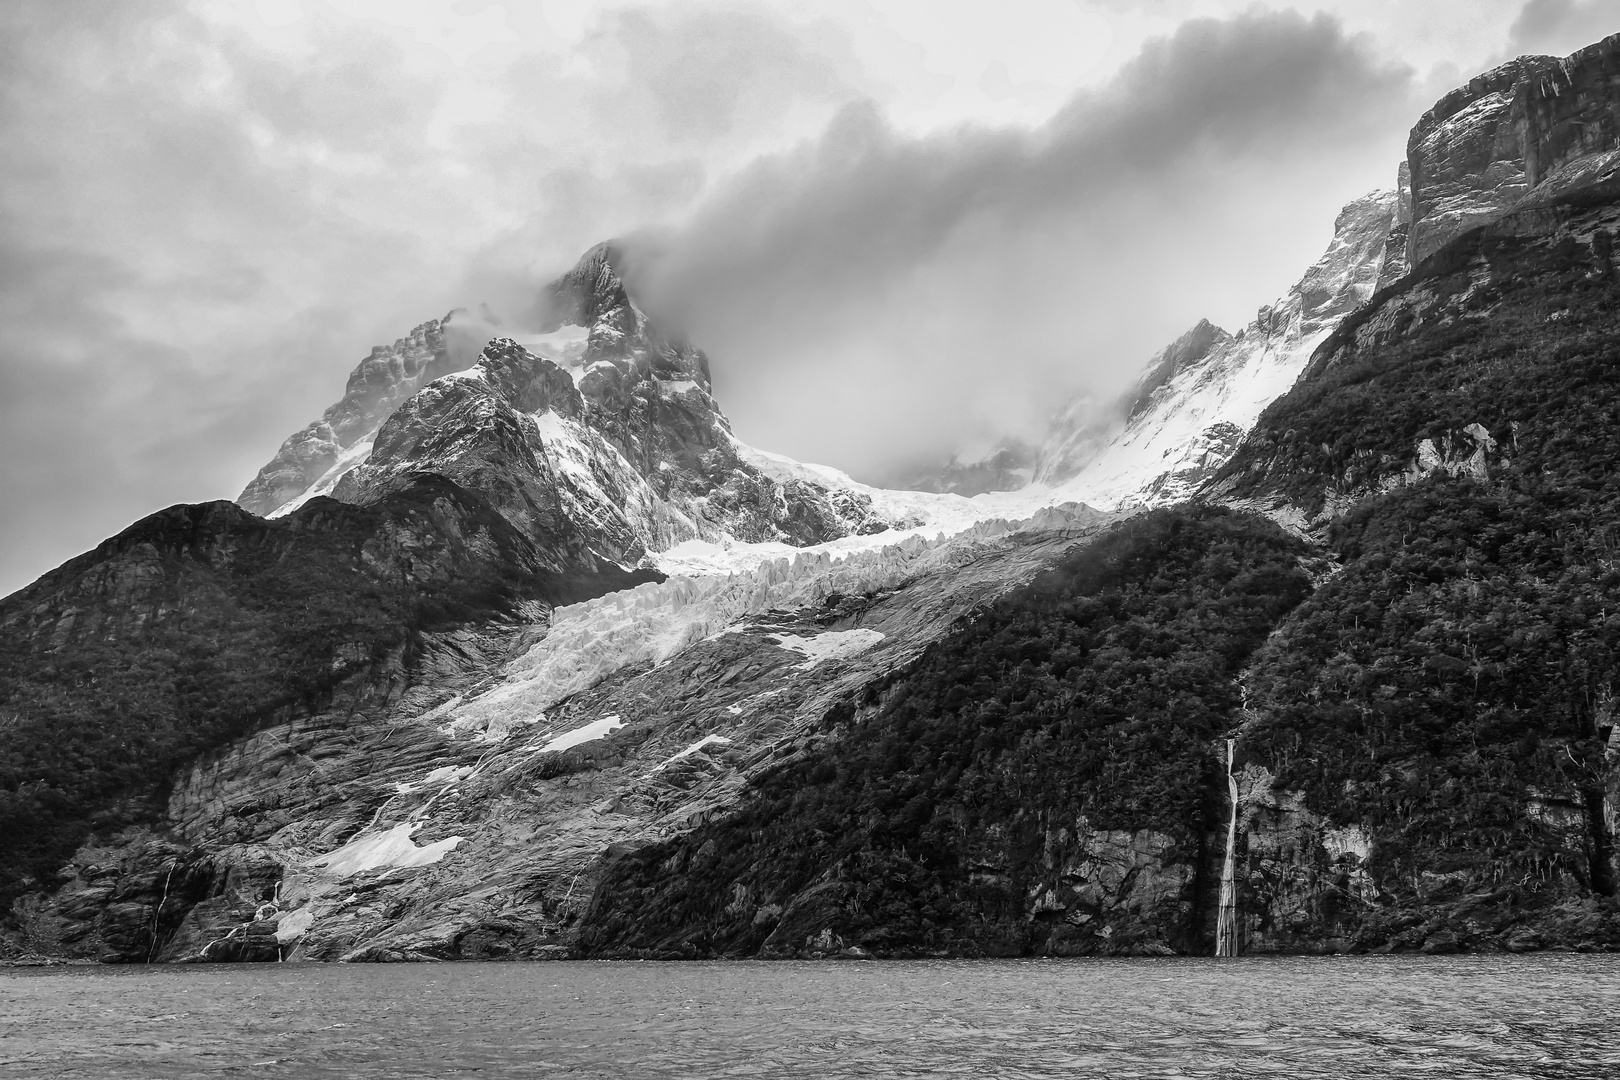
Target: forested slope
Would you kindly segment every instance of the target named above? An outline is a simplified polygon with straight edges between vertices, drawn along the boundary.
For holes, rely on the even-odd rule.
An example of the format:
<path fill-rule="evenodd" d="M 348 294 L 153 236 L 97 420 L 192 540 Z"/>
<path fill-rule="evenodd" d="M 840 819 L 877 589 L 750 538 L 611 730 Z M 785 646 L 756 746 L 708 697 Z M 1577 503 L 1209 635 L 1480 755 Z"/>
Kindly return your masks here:
<path fill-rule="evenodd" d="M 810 767 L 759 781 L 742 813 L 670 842 L 621 853 L 600 887 L 580 943 L 586 955 L 966 954 L 1209 951 L 1226 804 L 1221 737 L 1236 734 L 1241 810 L 1237 873 L 1247 950 L 1620 948 L 1614 841 L 1617 777 L 1613 698 L 1620 650 L 1620 479 L 1620 298 L 1612 255 L 1620 214 L 1592 193 L 1465 233 L 1379 296 L 1321 349 L 1296 388 L 1273 405 L 1206 497 L 1311 525 L 1309 546 L 1260 518 L 1193 504 L 1126 522 L 1036 584 L 983 613 L 847 721 L 847 731 Z"/>
<path fill-rule="evenodd" d="M 1261 518 L 1214 508 L 1157 511 L 1121 524 L 1030 585 L 985 610 L 856 714 L 811 769 L 778 770 L 757 782 L 744 812 L 679 839 L 624 855 L 604 879 L 581 940 L 586 953 L 673 956 L 818 954 L 852 947 L 884 954 L 1018 955 L 1029 952 L 1204 951 L 1210 835 L 1225 811 L 1208 747 L 1240 719 L 1237 673 L 1274 624 L 1309 593 L 1304 544 Z"/>
<path fill-rule="evenodd" d="M 268 724 L 329 709 L 360 710 L 379 707 L 406 688 L 425 633 L 510 619 L 524 602 L 571 602 L 653 577 L 619 571 L 566 578 L 543 569 L 530 543 L 479 498 L 449 482 L 432 477 L 369 508 L 322 499 L 284 520 L 266 521 L 225 502 L 178 506 L 156 513 L 0 602 L 0 909 L 19 891 L 53 883 L 54 872 L 92 830 L 161 819 L 166 787 L 178 766 Z"/>

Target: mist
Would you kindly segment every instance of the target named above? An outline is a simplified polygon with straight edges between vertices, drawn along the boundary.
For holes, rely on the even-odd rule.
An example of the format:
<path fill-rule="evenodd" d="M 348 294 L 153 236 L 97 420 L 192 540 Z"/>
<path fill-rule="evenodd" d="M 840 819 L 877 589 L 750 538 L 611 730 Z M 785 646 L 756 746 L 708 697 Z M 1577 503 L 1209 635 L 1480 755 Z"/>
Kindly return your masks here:
<path fill-rule="evenodd" d="M 1198 19 L 1147 45 L 1103 87 L 1076 95 L 1045 124 L 1033 130 L 969 127 L 919 138 L 899 133 L 868 103 L 846 106 L 818 139 L 755 163 L 714 194 L 679 229 L 629 238 L 631 288 L 648 313 L 703 346 L 712 357 L 717 393 L 743 439 L 878 481 L 998 436 L 1038 437 L 1047 415 L 1069 394 L 1105 399 L 1123 393 L 1152 353 L 1206 315 L 1235 329 L 1287 288 L 1331 238 L 1332 212 L 1323 213 L 1323 192 L 1342 202 L 1393 182 L 1418 98 L 1412 69 L 1381 59 L 1368 39 L 1347 35 L 1335 19 L 1255 10 L 1228 20 Z"/>

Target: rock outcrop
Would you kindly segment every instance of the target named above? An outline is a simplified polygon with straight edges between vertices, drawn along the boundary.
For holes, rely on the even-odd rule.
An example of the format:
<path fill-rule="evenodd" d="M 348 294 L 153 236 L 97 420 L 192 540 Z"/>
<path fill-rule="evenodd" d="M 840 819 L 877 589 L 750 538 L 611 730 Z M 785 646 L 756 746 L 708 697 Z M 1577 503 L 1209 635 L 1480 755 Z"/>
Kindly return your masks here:
<path fill-rule="evenodd" d="M 389 346 L 377 346 L 350 374 L 342 400 L 327 409 L 323 417 L 288 438 L 277 453 L 236 500 L 245 509 L 262 516 L 282 510 L 310 493 L 327 494 L 345 468 L 362 459 L 378 426 L 421 386 L 472 363 L 483 340 L 476 329 L 457 335 L 462 326 L 472 326 L 461 312 L 452 312 L 440 320 L 429 320 Z"/>
<path fill-rule="evenodd" d="M 1477 78 L 1441 99 L 1413 128 L 1408 148 L 1412 206 L 1406 264 L 1414 267 L 1459 234 L 1497 218 L 1541 187 L 1589 183 L 1592 169 L 1612 174 L 1617 162 L 1610 159 L 1620 146 L 1620 128 L 1615 102 L 1620 93 L 1620 35 L 1615 35 L 1565 58 L 1523 56 Z"/>

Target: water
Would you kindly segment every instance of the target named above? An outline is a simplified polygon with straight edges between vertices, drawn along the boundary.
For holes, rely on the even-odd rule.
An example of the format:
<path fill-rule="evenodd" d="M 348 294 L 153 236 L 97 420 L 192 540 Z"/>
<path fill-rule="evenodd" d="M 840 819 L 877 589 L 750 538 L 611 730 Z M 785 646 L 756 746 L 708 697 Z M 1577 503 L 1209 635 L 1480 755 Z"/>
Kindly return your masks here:
<path fill-rule="evenodd" d="M 1521 957 L 1389 957 L 800 963 L 557 963 L 345 966 L 290 965 L 14 970 L 0 974 L 0 1077 L 266 1077 L 416 1078 L 469 1077 L 1323 1077 L 1543 1077 L 1570 1080 L 1620 1077 L 1620 957 L 1561 954 Z"/>

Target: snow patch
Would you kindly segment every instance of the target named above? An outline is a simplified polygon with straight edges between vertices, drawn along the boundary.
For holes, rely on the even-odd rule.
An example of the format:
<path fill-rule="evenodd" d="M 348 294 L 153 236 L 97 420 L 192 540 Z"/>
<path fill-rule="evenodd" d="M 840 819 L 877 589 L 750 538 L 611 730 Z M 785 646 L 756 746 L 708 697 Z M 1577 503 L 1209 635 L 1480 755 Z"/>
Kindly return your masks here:
<path fill-rule="evenodd" d="M 419 847 L 410 838 L 420 827 L 420 823 L 404 822 L 380 832 L 362 833 L 338 849 L 311 861 L 310 866 L 322 867 L 335 877 L 348 877 L 369 870 L 392 867 L 397 868 L 418 867 L 437 863 L 465 839 L 459 835 Z"/>
<path fill-rule="evenodd" d="M 723 735 L 710 734 L 671 756 L 654 768 L 651 772 L 655 773 L 679 760 L 686 758 L 712 745 L 728 745 L 733 741 Z"/>
<path fill-rule="evenodd" d="M 799 665 L 801 670 L 812 668 L 825 661 L 844 659 L 870 649 L 885 639 L 885 634 L 870 629 L 859 628 L 843 631 L 828 631 L 806 638 L 791 634 L 780 634 L 772 635 L 773 640 L 782 648 L 799 653 L 809 658 L 807 663 Z"/>
<path fill-rule="evenodd" d="M 447 786 L 469 775 L 474 771 L 473 766 L 442 766 L 432 770 L 417 782 L 396 782 L 394 786 L 397 794 L 408 794 L 420 790 L 423 786 L 436 785 Z"/>
<path fill-rule="evenodd" d="M 430 771 L 423 779 L 422 783 L 431 784 L 446 784 L 460 779 L 472 773 L 474 767 L 466 765 L 460 766 L 443 766 Z"/>
<path fill-rule="evenodd" d="M 587 742 L 603 738 L 626 725 L 617 714 L 607 716 L 557 736 L 538 748 L 536 753 L 559 752 Z"/>

